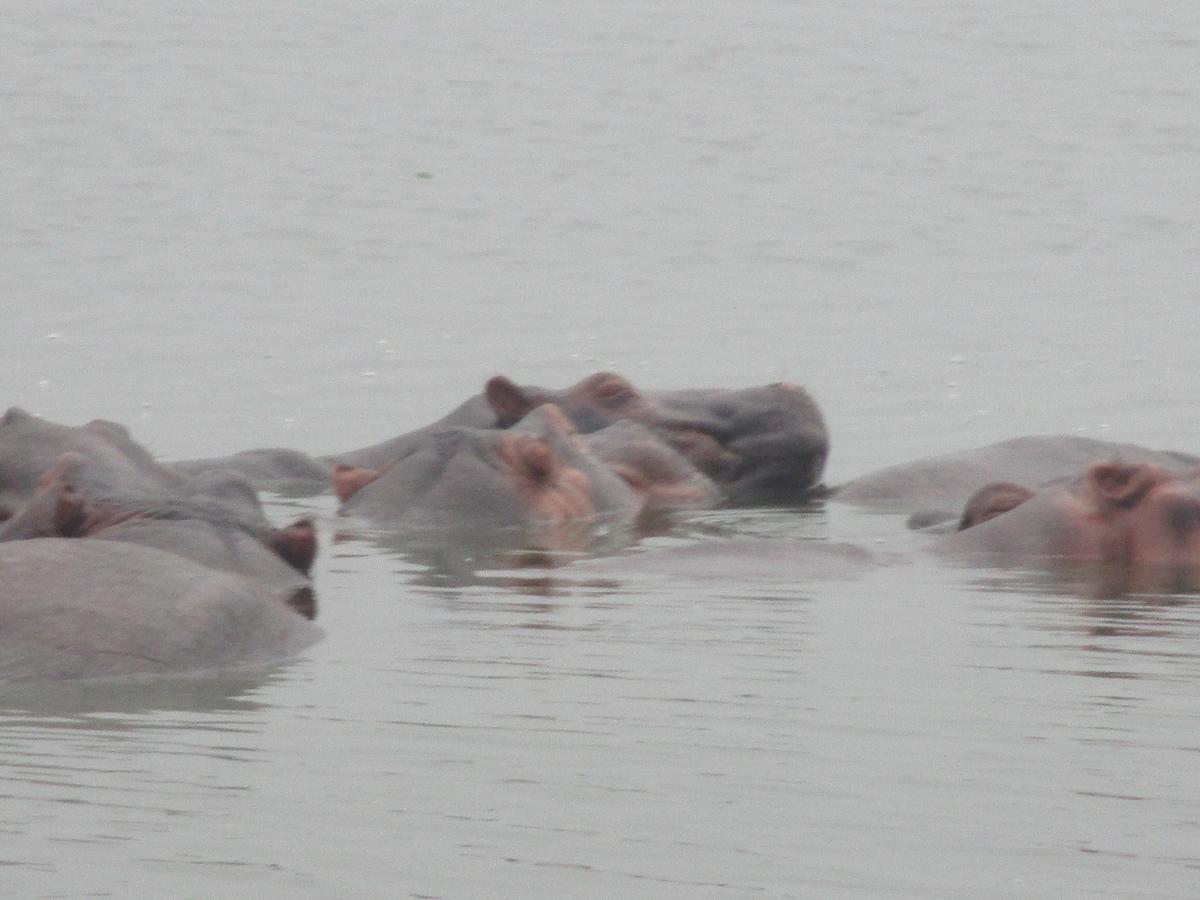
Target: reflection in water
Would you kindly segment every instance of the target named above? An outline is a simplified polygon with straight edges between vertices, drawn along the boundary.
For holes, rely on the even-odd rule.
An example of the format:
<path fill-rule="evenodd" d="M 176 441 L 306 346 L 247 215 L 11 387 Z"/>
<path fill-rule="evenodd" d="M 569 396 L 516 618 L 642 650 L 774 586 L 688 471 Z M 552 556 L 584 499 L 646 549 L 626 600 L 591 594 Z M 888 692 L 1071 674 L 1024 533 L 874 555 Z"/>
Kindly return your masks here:
<path fill-rule="evenodd" d="M 21 723 L 28 719 L 61 718 L 65 727 L 90 727 L 93 722 L 106 729 L 123 727 L 121 716 L 128 716 L 129 727 L 143 727 L 138 718 L 161 710 L 194 713 L 251 712 L 263 708 L 251 693 L 271 687 L 296 663 L 281 664 L 215 673 L 164 677 L 138 677 L 55 682 L 0 684 L 0 727 Z M 103 715 L 101 720 L 90 719 L 95 715 Z"/>
<path fill-rule="evenodd" d="M 1191 580 L 1184 581 L 1187 591 L 1171 592 L 1177 585 L 1175 570 L 1128 571 L 1119 567 L 1095 565 L 1065 565 L 1048 569 L 1004 568 L 971 575 L 966 581 L 974 591 L 1031 597 L 1020 624 L 1039 633 L 1069 636 L 1073 639 L 1030 645 L 1063 653 L 1086 664 L 1073 667 L 1052 666 L 1041 671 L 1110 679 L 1170 679 L 1173 665 L 1186 664 L 1191 672 L 1200 659 L 1197 641 L 1200 637 L 1200 599 Z"/>

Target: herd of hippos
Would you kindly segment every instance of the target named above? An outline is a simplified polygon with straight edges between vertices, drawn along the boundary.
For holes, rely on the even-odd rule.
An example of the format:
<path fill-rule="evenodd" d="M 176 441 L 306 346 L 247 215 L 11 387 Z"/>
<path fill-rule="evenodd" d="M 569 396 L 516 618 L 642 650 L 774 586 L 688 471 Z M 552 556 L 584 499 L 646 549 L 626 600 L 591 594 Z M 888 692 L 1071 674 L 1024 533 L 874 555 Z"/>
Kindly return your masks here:
<path fill-rule="evenodd" d="M 502 376 L 435 423 L 372 446 L 320 457 L 285 449 L 249 450 L 229 457 L 168 463 L 157 460 L 120 425 L 100 419 L 81 426 L 59 426 L 12 407 L 0 420 L 0 682 L 186 673 L 265 663 L 291 655 L 319 638 L 310 569 L 318 550 L 311 520 L 275 528 L 263 513 L 256 490 L 314 495 L 331 489 L 342 503 L 339 512 L 399 533 L 444 536 L 499 529 L 550 549 L 564 547 L 555 536 L 589 534 L 596 522 L 626 524 L 632 533 L 680 510 L 718 506 L 803 506 L 835 501 L 908 516 L 908 526 L 929 532 L 928 551 L 968 558 L 1013 560 L 1050 567 L 1088 565 L 1119 573 L 1156 573 L 1134 584 L 1194 591 L 1200 577 L 1200 458 L 1072 436 L 1027 437 L 885 469 L 831 489 L 821 483 L 830 442 L 819 406 L 802 388 L 783 383 L 749 389 L 642 392 L 620 376 L 600 372 L 563 391 L 521 386 Z M 765 568 L 776 555 L 812 553 L 821 543 L 779 541 L 761 559 Z M 663 549 L 621 561 L 631 566 Z"/>

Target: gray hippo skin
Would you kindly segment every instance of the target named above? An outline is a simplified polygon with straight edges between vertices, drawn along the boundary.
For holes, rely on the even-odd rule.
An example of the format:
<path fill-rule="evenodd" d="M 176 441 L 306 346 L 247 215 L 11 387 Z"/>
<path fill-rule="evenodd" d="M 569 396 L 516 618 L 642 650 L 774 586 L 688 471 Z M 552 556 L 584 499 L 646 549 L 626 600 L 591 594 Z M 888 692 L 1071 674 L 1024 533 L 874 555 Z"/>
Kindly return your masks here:
<path fill-rule="evenodd" d="M 563 391 L 516 384 L 503 375 L 489 379 L 482 394 L 470 398 L 435 423 L 366 447 L 315 457 L 291 450 L 260 449 L 215 459 L 183 461 L 172 464 L 181 472 L 192 474 L 218 467 L 242 472 L 259 488 L 315 493 L 327 486 L 326 472 L 341 467 L 379 470 L 427 445 L 427 436 L 450 428 L 507 429 L 539 406 L 550 403 L 557 405 L 581 433 L 593 433 L 620 421 L 638 422 L 683 456 L 720 487 L 725 499 L 736 504 L 791 503 L 806 501 L 821 478 L 830 445 L 820 408 L 802 388 L 782 383 L 740 390 L 698 389 L 641 393 L 621 376 L 600 372 Z"/>
<path fill-rule="evenodd" d="M 263 664 L 291 656 L 320 638 L 321 630 L 248 580 L 151 547 L 107 541 L 39 538 L 0 544 L 0 681 L 50 680 L 179 674 Z"/>
<path fill-rule="evenodd" d="M 622 479 L 591 455 L 570 424 L 554 406 L 542 406 L 508 430 L 450 427 L 428 431 L 402 456 L 380 469 L 341 467 L 335 477 L 342 513 L 361 517 L 395 528 L 431 529 L 448 528 L 502 528 L 516 526 L 553 526 L 597 520 L 631 521 L 640 509 L 640 499 Z"/>
<path fill-rule="evenodd" d="M 244 477 L 257 489 L 300 496 L 312 495 L 329 490 L 333 472 L 333 465 L 299 451 L 283 448 L 263 448 L 244 451 L 224 457 L 177 461 L 167 464 L 174 470 L 187 477 L 201 474 L 216 470 L 237 472 Z"/>
<path fill-rule="evenodd" d="M 0 542 L 45 537 L 91 538 L 140 544 L 166 550 L 201 564 L 254 580 L 264 591 L 285 597 L 286 603 L 309 618 L 315 617 L 315 597 L 307 574 L 316 555 L 316 534 L 311 522 L 304 520 L 276 529 L 265 518 L 252 488 L 235 473 L 209 473 L 186 484 L 195 494 L 181 489 L 170 492 L 142 491 L 90 496 L 76 489 L 73 474 L 83 461 L 74 452 L 63 455 L 43 477 L 43 485 L 24 508 L 0 525 Z"/>
<path fill-rule="evenodd" d="M 124 427 L 114 422 L 95 420 L 83 426 L 66 426 L 46 421 L 14 407 L 0 417 L 0 519 L 8 517 L 26 504 L 33 495 L 43 474 L 62 454 L 73 453 L 83 462 L 73 473 L 79 488 L 90 492 L 109 493 L 132 489 L 171 491 L 179 488 L 187 481 L 181 474 L 156 462 L 149 452 L 134 441 Z"/>
<path fill-rule="evenodd" d="M 685 456 L 663 442 L 648 428 L 632 421 L 619 421 L 598 431 L 580 437 L 593 456 L 622 478 L 641 499 L 640 521 L 663 516 L 677 510 L 706 508 L 717 504 L 721 497 L 719 488 L 712 480 L 697 469 Z"/>
<path fill-rule="evenodd" d="M 741 505 L 796 503 L 808 499 L 822 475 L 829 450 L 829 439 L 823 417 L 814 400 L 800 387 L 783 383 L 739 390 L 705 389 L 641 392 L 620 375 L 598 373 L 561 392 L 517 385 L 502 375 L 491 378 L 484 392 L 501 426 L 507 426 L 540 403 L 555 402 L 582 433 L 590 433 L 622 420 L 640 423 L 687 458 L 718 485 L 729 502 Z"/>
<path fill-rule="evenodd" d="M 1027 564 L 1034 562 L 1058 567 L 1083 565 L 1102 568 L 1107 576 L 1119 575 L 1125 589 L 1154 590 L 1194 590 L 1200 587 L 1200 479 L 1195 471 L 1183 472 L 1145 463 L 1105 462 L 1091 464 L 1081 475 L 1027 495 L 1024 501 L 1008 508 L 1007 498 L 1002 498 L 1002 508 L 993 515 L 982 503 L 976 522 L 933 544 L 935 553 L 980 563 Z"/>
<path fill-rule="evenodd" d="M 1006 483 L 996 510 L 987 508 L 988 489 L 981 492 L 978 523 L 948 536 L 937 537 L 911 550 L 964 565 L 1013 567 L 1069 576 L 1070 589 L 1108 596 L 1132 592 L 1193 592 L 1200 589 L 1200 472 L 1175 470 L 1147 463 L 1097 462 L 1043 490 L 1026 492 L 1022 501 L 1012 504 Z M 912 553 L 885 553 L 845 543 L 735 538 L 706 541 L 688 546 L 656 549 L 606 560 L 591 560 L 572 566 L 567 574 L 615 577 L 640 574 L 696 579 L 780 580 L 845 578 L 870 568 L 912 561 Z"/>
<path fill-rule="evenodd" d="M 1076 476 L 1091 463 L 1114 460 L 1130 463 L 1147 463 L 1178 470 L 1200 465 L 1200 458 L 1181 453 L 1152 450 L 1136 445 L 1102 441 L 1085 437 L 1060 435 L 1019 437 L 983 447 L 923 459 L 886 468 L 854 480 L 834 490 L 831 500 L 884 511 L 918 515 L 914 524 L 922 525 L 958 517 L 973 493 L 992 482 L 1008 482 L 1034 489 L 1060 479 Z"/>

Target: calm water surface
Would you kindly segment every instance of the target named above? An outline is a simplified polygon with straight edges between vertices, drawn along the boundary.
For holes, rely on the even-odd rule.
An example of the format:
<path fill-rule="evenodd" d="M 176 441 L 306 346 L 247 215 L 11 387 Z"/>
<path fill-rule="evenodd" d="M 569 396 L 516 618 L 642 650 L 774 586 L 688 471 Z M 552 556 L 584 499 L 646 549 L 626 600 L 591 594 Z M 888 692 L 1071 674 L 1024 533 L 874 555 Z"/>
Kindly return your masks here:
<path fill-rule="evenodd" d="M 322 452 L 369 443 L 435 418 L 500 371 L 527 382 L 563 385 L 605 367 L 648 387 L 804 382 L 823 403 L 833 435 L 832 482 L 909 458 L 1036 432 L 1072 432 L 1198 452 L 1196 343 L 1200 282 L 1200 5 L 1182 2 L 747 2 L 551 4 L 527 0 L 502 7 L 480 3 L 142 4 L 15 3 L 0 16 L 0 247 L 1 399 L 63 422 L 116 418 L 167 459 L 279 444 Z M 810 897 L 1194 897 L 1200 888 L 1200 604 L 1194 595 L 1109 597 L 1045 577 L 910 564 L 813 579 L 773 565 L 715 576 L 519 572 L 469 549 L 401 546 L 337 520 L 331 498 L 270 502 L 279 520 L 315 513 L 323 541 L 317 576 L 326 641 L 277 669 L 175 683 L 7 690 L 0 698 L 0 894 L 13 896 Z M 738 535 L 911 547 L 897 520 L 834 508 L 710 513 L 649 544 L 662 547 Z"/>

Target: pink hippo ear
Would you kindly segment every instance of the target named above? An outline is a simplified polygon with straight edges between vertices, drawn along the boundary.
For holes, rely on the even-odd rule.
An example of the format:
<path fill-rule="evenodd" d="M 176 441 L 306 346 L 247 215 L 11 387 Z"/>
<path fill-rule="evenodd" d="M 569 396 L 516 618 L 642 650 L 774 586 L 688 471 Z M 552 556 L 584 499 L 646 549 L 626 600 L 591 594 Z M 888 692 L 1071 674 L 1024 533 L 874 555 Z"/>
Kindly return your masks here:
<path fill-rule="evenodd" d="M 550 483 L 557 473 L 559 464 L 555 453 L 549 442 L 542 438 L 526 435 L 519 435 L 506 442 L 508 454 L 516 470 L 536 484 Z"/>
<path fill-rule="evenodd" d="M 1015 508 L 1034 496 L 1034 492 L 1026 487 L 1009 482 L 994 482 L 986 485 L 969 498 L 964 508 L 957 530 L 961 531 L 987 521 Z"/>
<path fill-rule="evenodd" d="M 504 375 L 497 375 L 487 381 L 484 391 L 485 397 L 496 416 L 498 427 L 507 428 L 523 418 L 539 404 L 534 398 Z"/>
<path fill-rule="evenodd" d="M 57 483 L 38 490 L 24 509 L 11 516 L 4 524 L 5 540 L 47 537 L 84 537 L 93 530 L 96 512 L 90 502 L 69 484 Z"/>
<path fill-rule="evenodd" d="M 553 480 L 554 476 L 558 471 L 558 457 L 554 455 L 554 450 L 548 441 L 541 438 L 525 438 L 518 441 L 517 454 L 521 461 L 521 467 L 532 479 L 540 485 Z"/>
<path fill-rule="evenodd" d="M 343 502 L 348 500 L 364 487 L 380 477 L 384 470 L 342 465 L 337 465 L 332 476 L 334 491 L 339 500 Z"/>
<path fill-rule="evenodd" d="M 619 410 L 641 403 L 643 398 L 636 388 L 625 378 L 617 374 L 609 372 L 601 372 L 587 378 L 579 386 L 587 396 L 591 397 L 601 407 L 608 410 Z"/>
<path fill-rule="evenodd" d="M 1095 497 L 1107 507 L 1130 508 L 1137 504 L 1150 489 L 1162 481 L 1165 473 L 1155 467 L 1142 464 L 1124 464 L 1116 461 L 1096 463 L 1089 467 L 1086 477 L 1087 485 Z"/>
<path fill-rule="evenodd" d="M 88 532 L 89 521 L 95 512 L 87 498 L 77 492 L 72 485 L 62 485 L 55 499 L 53 522 L 56 534 L 63 537 L 82 537 Z"/>
<path fill-rule="evenodd" d="M 317 551 L 317 545 L 315 528 L 310 520 L 304 519 L 270 533 L 266 541 L 267 545 L 292 567 L 305 574 L 309 573 Z"/>

